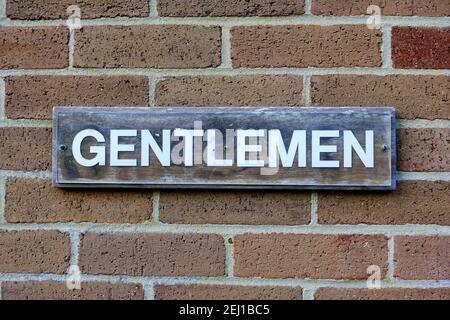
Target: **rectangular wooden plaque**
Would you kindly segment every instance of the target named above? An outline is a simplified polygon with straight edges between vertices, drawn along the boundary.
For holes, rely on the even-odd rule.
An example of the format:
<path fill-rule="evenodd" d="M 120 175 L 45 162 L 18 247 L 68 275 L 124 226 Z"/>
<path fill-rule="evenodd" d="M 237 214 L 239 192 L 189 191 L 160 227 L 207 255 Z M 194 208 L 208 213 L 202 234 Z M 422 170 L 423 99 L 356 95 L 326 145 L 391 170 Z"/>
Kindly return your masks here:
<path fill-rule="evenodd" d="M 54 109 L 53 146 L 53 180 L 56 187 L 150 188 L 249 189 L 352 189 L 391 190 L 396 187 L 396 163 L 395 112 L 393 108 L 330 108 L 326 107 L 314 108 L 273 107 L 263 108 L 237 107 L 179 108 L 116 108 L 58 107 Z"/>

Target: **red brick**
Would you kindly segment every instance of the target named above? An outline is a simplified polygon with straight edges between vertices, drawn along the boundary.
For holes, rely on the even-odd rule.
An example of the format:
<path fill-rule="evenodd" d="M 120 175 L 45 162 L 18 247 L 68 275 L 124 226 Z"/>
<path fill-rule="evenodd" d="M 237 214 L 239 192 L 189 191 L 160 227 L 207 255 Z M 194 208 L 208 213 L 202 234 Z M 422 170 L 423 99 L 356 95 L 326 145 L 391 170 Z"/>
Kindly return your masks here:
<path fill-rule="evenodd" d="M 302 289 L 293 287 L 280 287 L 246 286 L 216 285 L 155 285 L 155 299 L 158 300 L 300 300 L 302 296 Z"/>
<path fill-rule="evenodd" d="M 51 167 L 51 148 L 52 144 L 51 129 L 47 128 L 22 128 L 4 127 L 0 129 L 0 169 L 7 170 L 25 170 L 29 171 L 34 170 L 49 170 Z"/>
<path fill-rule="evenodd" d="M 64 222 L 90 222 L 113 223 L 141 223 L 151 220 L 151 192 L 139 192 L 133 191 L 127 192 L 105 191 L 81 191 L 56 189 L 52 187 L 51 181 L 43 180 L 11 179 L 7 181 L 6 188 L 5 219 L 12 223 L 41 223 Z"/>
<path fill-rule="evenodd" d="M 325 76 L 313 76 L 311 82 L 311 97 L 313 105 L 320 106 L 391 106 L 395 107 L 399 118 L 408 119 L 450 119 L 450 109 L 447 104 L 450 99 L 450 77 L 442 76 L 425 76 L 403 75 L 373 76 L 371 75 L 329 75 Z"/>
<path fill-rule="evenodd" d="M 450 300 L 450 288 L 432 288 L 428 289 L 410 288 L 400 288 L 372 289 L 358 289 L 336 288 L 319 288 L 314 295 L 316 300 Z"/>
<path fill-rule="evenodd" d="M 403 171 L 424 171 L 439 172 L 450 171 L 450 129 L 400 129 L 398 132 L 398 170 Z"/>
<path fill-rule="evenodd" d="M 64 68 L 68 66 L 68 30 L 63 27 L 10 27 L 0 26 L 0 69 L 27 69 Z"/>
<path fill-rule="evenodd" d="M 161 192 L 159 203 L 160 205 L 159 210 L 160 220 L 165 223 L 208 224 L 237 224 L 260 225 L 264 224 L 269 225 L 287 225 L 306 224 L 310 222 L 310 193 L 272 192 L 263 193 L 259 192 Z"/>
<path fill-rule="evenodd" d="M 448 280 L 450 277 L 450 236 L 396 236 L 394 239 L 394 259 L 395 265 L 394 274 L 397 278 L 412 280 Z"/>
<path fill-rule="evenodd" d="M 234 237 L 235 249 L 234 275 L 238 277 L 289 278 L 334 279 L 367 279 L 367 268 L 372 265 L 376 265 L 381 268 L 383 277 L 386 271 L 387 255 L 387 240 L 385 236 L 353 235 L 270 234 L 245 234 Z"/>
<path fill-rule="evenodd" d="M 377 67 L 381 64 L 380 44 L 381 40 L 381 32 L 374 30 L 369 30 L 366 26 L 346 25 L 322 26 L 306 26 L 286 25 L 284 26 L 262 26 L 236 27 L 232 29 L 232 56 L 233 66 L 237 68 L 246 67 L 254 68 L 261 67 Z"/>
<path fill-rule="evenodd" d="M 381 14 L 385 16 L 446 16 L 450 15 L 450 3 L 445 0 L 361 0 L 312 0 L 312 13 L 316 15 L 333 15 L 337 16 L 358 15 L 365 15 L 369 6 L 376 5 L 381 8 Z"/>
<path fill-rule="evenodd" d="M 145 276 L 223 276 L 225 272 L 225 260 L 224 241 L 223 237 L 217 235 L 185 234 L 102 234 L 88 233 L 82 237 L 80 249 L 80 267 L 83 273 L 94 274 Z"/>
<path fill-rule="evenodd" d="M 285 75 L 285 76 L 253 75 L 255 76 L 216 76 L 194 77 L 176 77 L 166 79 L 158 83 L 156 91 L 156 104 L 162 106 L 262 106 L 294 106 L 302 104 L 302 97 L 303 85 L 301 77 Z"/>
<path fill-rule="evenodd" d="M 109 283 L 99 282 L 81 282 L 81 290 L 69 290 L 65 282 L 43 281 L 45 282 L 4 282 L 2 288 L 2 298 L 5 300 L 143 300 L 144 295 L 142 285 L 138 284 Z"/>
<path fill-rule="evenodd" d="M 233 0 L 193 0 L 189 1 L 179 0 L 158 0 L 158 12 L 160 16 L 184 17 L 189 16 L 276 16 L 299 15 L 304 13 L 304 0 L 251 0 L 247 1 Z"/>
<path fill-rule="evenodd" d="M 68 235 L 57 231 L 0 231 L 0 265 L 0 272 L 13 273 L 48 273 L 61 274 L 66 272 L 69 266 L 70 247 Z"/>
<path fill-rule="evenodd" d="M 221 61 L 221 32 L 219 27 L 188 26 L 178 25 L 142 25 L 138 26 L 95 26 L 85 27 L 75 33 L 76 41 L 74 59 L 75 67 L 96 68 L 198 68 L 217 67 Z"/>
<path fill-rule="evenodd" d="M 5 112 L 7 118 L 14 119 L 52 119 L 52 107 L 59 106 L 144 106 L 148 105 L 148 77 L 95 77 L 73 76 L 21 76 L 19 77 L 8 77 L 5 84 L 6 94 Z"/>
<path fill-rule="evenodd" d="M 6 14 L 8 18 L 15 19 L 42 20 L 45 19 L 66 19 L 70 16 L 67 11 L 70 5 L 77 5 L 80 9 L 81 18 L 86 19 L 108 17 L 143 17 L 148 16 L 149 11 L 148 0 L 8 0 L 6 3 Z"/>
<path fill-rule="evenodd" d="M 398 187 L 396 191 L 392 192 L 370 193 L 364 192 L 321 192 L 318 196 L 318 207 L 317 211 L 319 223 L 324 224 L 371 224 L 388 225 L 411 224 L 423 224 L 450 225 L 450 215 L 447 210 L 450 206 L 450 183 L 441 181 L 432 182 L 430 181 L 403 181 L 398 183 Z"/>
<path fill-rule="evenodd" d="M 449 51 L 450 43 L 450 28 L 444 28 L 440 29 L 436 28 L 395 27 L 392 30 L 392 58 L 395 68 L 402 68 L 431 69 L 450 69 L 450 55 Z"/>

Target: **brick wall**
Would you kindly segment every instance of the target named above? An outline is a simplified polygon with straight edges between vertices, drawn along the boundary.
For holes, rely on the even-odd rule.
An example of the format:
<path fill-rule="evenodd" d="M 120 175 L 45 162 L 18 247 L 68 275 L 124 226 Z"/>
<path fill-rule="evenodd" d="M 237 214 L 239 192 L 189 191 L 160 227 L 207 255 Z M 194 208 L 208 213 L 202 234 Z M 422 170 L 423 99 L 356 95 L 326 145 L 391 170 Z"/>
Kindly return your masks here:
<path fill-rule="evenodd" d="M 251 299 L 377 299 L 381 298 L 450 299 L 450 2 L 442 0 L 252 0 L 248 1 L 230 0 L 0 0 L 0 276 L 1 298 L 186 299 L 236 298 Z M 389 193 L 321 192 L 119 191 L 64 191 L 51 188 L 51 110 L 54 105 L 202 106 L 207 105 L 238 106 L 355 106 L 392 105 L 398 109 L 399 190 Z M 380 5 L 383 13 L 381 29 L 370 30 L 366 25 L 366 9 L 370 4 Z M 72 32 L 66 27 L 67 7 L 73 4 L 80 6 L 83 28 Z M 382 290 L 366 289 L 367 267 L 378 265 L 382 279 Z M 69 265 L 78 265 L 82 273 L 82 290 L 68 291 Z"/>

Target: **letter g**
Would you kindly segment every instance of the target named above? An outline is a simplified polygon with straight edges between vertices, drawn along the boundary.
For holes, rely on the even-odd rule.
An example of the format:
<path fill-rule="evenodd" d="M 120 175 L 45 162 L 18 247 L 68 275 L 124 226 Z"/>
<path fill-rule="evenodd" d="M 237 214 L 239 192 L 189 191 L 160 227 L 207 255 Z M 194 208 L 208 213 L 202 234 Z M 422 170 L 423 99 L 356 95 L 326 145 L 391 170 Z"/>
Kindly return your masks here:
<path fill-rule="evenodd" d="M 81 145 L 84 139 L 88 137 L 93 137 L 99 142 L 105 142 L 104 136 L 99 132 L 95 130 L 91 129 L 87 129 L 78 133 L 75 137 L 72 144 L 72 150 L 74 158 L 81 166 L 88 167 L 92 167 L 98 165 L 105 166 L 105 146 L 90 146 L 90 153 L 97 155 L 92 159 L 86 159 L 82 154 L 81 149 Z"/>

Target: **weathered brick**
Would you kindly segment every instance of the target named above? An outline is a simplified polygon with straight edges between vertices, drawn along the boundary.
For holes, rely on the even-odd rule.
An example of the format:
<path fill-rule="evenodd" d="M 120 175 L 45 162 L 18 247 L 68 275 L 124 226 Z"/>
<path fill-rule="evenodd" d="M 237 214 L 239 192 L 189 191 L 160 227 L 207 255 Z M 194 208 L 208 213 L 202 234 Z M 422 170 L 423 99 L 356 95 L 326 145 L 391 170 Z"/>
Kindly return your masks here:
<path fill-rule="evenodd" d="M 29 282 L 5 282 L 2 286 L 2 298 L 5 300 L 142 300 L 144 295 L 142 285 L 138 284 L 109 283 L 99 282 L 81 282 L 81 290 L 69 290 L 65 282 L 56 282 L 52 281 L 34 282 Z"/>
<path fill-rule="evenodd" d="M 77 31 L 75 35 L 76 43 L 74 57 L 74 66 L 79 67 L 104 68 L 196 68 L 217 67 L 221 61 L 221 33 L 219 27 L 188 26 L 178 25 L 142 25 L 140 26 L 95 26 L 85 27 Z"/>
<path fill-rule="evenodd" d="M 450 28 L 426 28 L 404 27 L 394 27 L 392 30 L 392 58 L 394 67 L 399 68 L 435 69 L 450 69 L 450 56 L 449 52 L 450 42 Z"/>
<path fill-rule="evenodd" d="M 450 98 L 450 77 L 442 76 L 425 76 L 403 75 L 373 76 L 371 75 L 329 75 L 325 76 L 313 76 L 311 82 L 311 98 L 313 105 L 322 106 L 353 106 L 357 105 L 369 107 L 370 106 L 391 106 L 395 107 L 399 118 L 408 119 L 450 119 L 450 109 L 448 105 Z"/>
<path fill-rule="evenodd" d="M 262 26 L 236 27 L 231 30 L 232 36 L 232 56 L 233 66 L 237 68 L 244 67 L 355 67 L 378 67 L 381 63 L 381 55 L 380 51 L 381 33 L 376 30 L 369 30 L 366 26 L 346 25 L 322 26 L 306 26 L 286 25 L 284 26 Z"/>
<path fill-rule="evenodd" d="M 55 68 L 63 68 L 68 66 L 68 30 L 64 27 L 10 27 L 0 26 L 0 69 L 32 69 Z"/>
<path fill-rule="evenodd" d="M 159 205 L 159 213 L 161 221 L 167 223 L 210 224 L 239 224 L 260 225 L 264 224 L 271 225 L 286 225 L 307 224 L 310 220 L 310 193 L 270 192 L 267 193 L 255 192 L 163 192 L 160 195 Z"/>
<path fill-rule="evenodd" d="M 51 129 L 47 128 L 24 128 L 4 127 L 0 129 L 0 169 L 9 170 L 49 170 L 51 167 L 51 148 L 52 144 Z"/>
<path fill-rule="evenodd" d="M 234 275 L 240 277 L 290 278 L 333 279 L 367 279 L 367 268 L 372 265 L 376 265 L 381 268 L 383 278 L 386 272 L 387 254 L 387 240 L 385 236 L 371 235 L 340 235 L 288 234 L 245 234 L 234 237 L 235 249 L 235 256 Z"/>
<path fill-rule="evenodd" d="M 293 287 L 280 287 L 246 286 L 218 285 L 155 285 L 155 299 L 158 300 L 300 300 L 302 296 L 302 289 Z"/>
<path fill-rule="evenodd" d="M 358 15 L 365 15 L 369 6 L 374 5 L 381 7 L 381 14 L 385 16 L 446 16 L 450 15 L 450 2 L 443 0 L 374 0 L 312 0 L 312 13 L 316 15 L 333 15 L 337 16 Z"/>
<path fill-rule="evenodd" d="M 57 231 L 0 231 L 0 272 L 15 273 L 48 273 L 61 274 L 67 271 L 69 265 L 70 247 L 68 235 Z"/>
<path fill-rule="evenodd" d="M 138 192 L 134 191 L 126 192 L 104 191 L 81 191 L 56 189 L 52 187 L 51 181 L 43 180 L 9 179 L 6 184 L 5 219 L 12 223 L 40 223 L 63 222 L 90 222 L 113 223 L 141 223 L 151 219 L 151 192 Z"/>
<path fill-rule="evenodd" d="M 188 234 L 105 234 L 88 233 L 82 236 L 80 251 L 80 267 L 83 273 L 92 274 L 147 276 L 223 276 L 225 272 L 225 259 L 224 238 L 218 235 Z"/>
<path fill-rule="evenodd" d="M 82 19 L 109 17 L 143 17 L 148 16 L 149 11 L 148 0 L 8 0 L 6 3 L 6 16 L 12 19 L 27 19 L 32 20 L 55 19 L 66 19 L 75 12 L 71 11 L 68 12 L 68 8 L 72 5 L 77 5 L 80 9 L 80 14 Z"/>
<path fill-rule="evenodd" d="M 448 209 L 450 206 L 450 183 L 441 181 L 400 181 L 396 191 L 392 192 L 369 193 L 365 192 L 344 192 L 340 191 L 326 192 L 322 192 L 318 194 L 318 204 L 317 211 L 319 224 L 374 224 L 387 225 L 410 224 L 425 224 L 450 225 L 450 216 Z"/>
<path fill-rule="evenodd" d="M 6 117 L 12 119 L 52 119 L 52 107 L 59 106 L 144 106 L 148 105 L 148 77 L 95 77 L 73 76 L 20 76 L 18 77 L 7 77 L 5 82 L 6 98 L 5 109 Z"/>
<path fill-rule="evenodd" d="M 233 0 L 192 0 L 188 2 L 181 0 L 158 0 L 158 12 L 160 16 L 171 16 L 175 17 L 196 16 L 276 16 L 299 15 L 304 13 L 304 0 L 251 0 L 247 1 Z"/>
<path fill-rule="evenodd" d="M 403 171 L 424 171 L 439 172 L 450 171 L 450 129 L 400 129 L 398 132 L 398 170 Z"/>
<path fill-rule="evenodd" d="M 319 288 L 316 292 L 314 296 L 316 300 L 450 300 L 450 288 L 433 288 L 429 289 L 411 288 L 384 288 L 379 290 L 344 288 Z"/>
<path fill-rule="evenodd" d="M 195 77 L 176 77 L 166 79 L 158 83 L 156 91 L 156 101 L 157 105 L 164 106 L 176 105 L 177 106 L 239 106 L 293 106 L 302 104 L 302 93 L 303 85 L 301 77 L 293 76 L 275 76 L 258 75 L 254 76 L 217 76 Z"/>
<path fill-rule="evenodd" d="M 446 280 L 450 278 L 450 236 L 396 236 L 394 239 L 394 260 L 395 264 L 394 273 L 395 276 L 402 279 L 421 280 Z"/>

